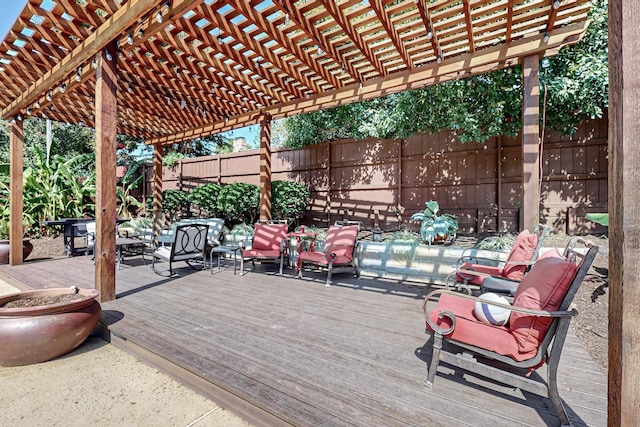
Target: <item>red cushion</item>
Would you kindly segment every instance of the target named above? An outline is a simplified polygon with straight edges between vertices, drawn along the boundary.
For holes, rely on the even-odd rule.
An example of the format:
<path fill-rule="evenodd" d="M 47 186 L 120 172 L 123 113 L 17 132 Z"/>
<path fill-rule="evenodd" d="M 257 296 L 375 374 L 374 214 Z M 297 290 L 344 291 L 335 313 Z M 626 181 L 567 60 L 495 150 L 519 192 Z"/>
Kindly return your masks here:
<path fill-rule="evenodd" d="M 330 260 L 326 257 L 324 252 L 319 252 L 305 251 L 300 253 L 299 257 L 302 261 L 311 262 L 317 264 L 328 265 Z M 348 265 L 351 261 L 351 257 L 341 256 L 337 256 L 333 264 L 334 265 Z"/>
<path fill-rule="evenodd" d="M 280 250 L 281 243 L 286 237 L 288 226 L 287 224 L 267 224 L 257 223 L 254 227 L 254 236 L 252 245 L 252 249 L 257 250 Z"/>
<path fill-rule="evenodd" d="M 278 249 L 262 250 L 248 249 L 242 251 L 243 258 L 280 258 L 282 252 Z"/>
<path fill-rule="evenodd" d="M 528 262 L 532 260 L 538 240 L 537 235 L 526 230 L 518 235 L 510 253 L 506 261 L 519 262 Z M 516 265 L 506 264 L 502 271 L 501 276 L 511 280 L 522 281 L 528 266 L 526 265 Z"/>
<path fill-rule="evenodd" d="M 354 247 L 358 232 L 358 225 L 352 225 L 350 226 L 331 226 L 328 231 L 326 241 L 324 247 L 332 253 L 335 253 L 337 257 L 346 257 L 350 260 L 352 256 Z"/>
<path fill-rule="evenodd" d="M 515 338 L 505 326 L 487 325 L 476 318 L 473 312 L 474 306 L 473 301 L 447 294 L 443 294 L 438 301 L 436 308 L 429 313 L 432 321 L 446 329 L 450 326 L 449 318 L 438 319 L 438 314 L 445 310 L 450 311 L 456 315 L 456 326 L 454 330 L 448 337 L 449 339 L 479 347 L 510 357 L 517 361 L 527 360 L 534 356 L 537 352 L 521 352 Z M 428 324 L 427 329 L 432 330 Z"/>
<path fill-rule="evenodd" d="M 575 263 L 562 257 L 554 256 L 553 251 L 548 251 L 552 253 L 539 259 L 519 285 L 514 296 L 513 306 L 531 309 L 553 311 L 559 308 L 577 271 L 577 267 Z M 509 329 L 515 338 L 521 351 L 527 352 L 536 350 L 548 329 L 552 319 L 527 315 L 523 313 L 512 312 L 510 318 Z"/>

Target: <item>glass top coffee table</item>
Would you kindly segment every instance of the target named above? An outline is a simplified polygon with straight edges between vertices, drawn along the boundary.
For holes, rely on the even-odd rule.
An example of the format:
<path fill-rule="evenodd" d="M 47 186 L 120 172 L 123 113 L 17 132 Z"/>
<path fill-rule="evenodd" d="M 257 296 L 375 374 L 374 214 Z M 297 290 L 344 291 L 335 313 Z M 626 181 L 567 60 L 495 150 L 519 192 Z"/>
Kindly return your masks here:
<path fill-rule="evenodd" d="M 226 254 L 230 254 L 233 256 L 233 260 L 234 276 L 236 273 L 236 267 L 237 255 L 240 248 L 239 246 L 228 246 L 222 245 L 220 246 L 216 246 L 211 249 L 209 254 L 210 260 L 211 274 L 213 274 L 213 257 L 215 252 L 217 257 L 217 261 L 218 269 L 221 269 L 221 257 Z"/>

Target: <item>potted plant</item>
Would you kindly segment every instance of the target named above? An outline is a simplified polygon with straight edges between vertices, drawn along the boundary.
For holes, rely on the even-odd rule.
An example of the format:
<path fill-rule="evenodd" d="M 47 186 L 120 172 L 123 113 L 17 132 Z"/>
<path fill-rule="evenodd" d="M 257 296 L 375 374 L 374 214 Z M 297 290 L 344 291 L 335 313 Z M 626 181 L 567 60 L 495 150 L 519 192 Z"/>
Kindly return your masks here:
<path fill-rule="evenodd" d="M 439 205 L 437 201 L 425 201 L 426 209 L 422 212 L 414 213 L 411 218 L 413 221 L 422 221 L 420 232 L 422 239 L 429 245 L 436 241 L 447 242 L 451 242 L 455 240 L 456 235 L 458 228 L 458 221 L 456 217 L 450 214 L 438 215 L 439 209 Z"/>
<path fill-rule="evenodd" d="M 8 222 L 4 220 L 0 220 L 0 264 L 9 264 L 9 252 L 10 248 L 9 231 L 9 226 Z M 33 249 L 33 246 L 29 238 L 23 238 L 23 259 L 25 259 L 29 256 Z"/>
<path fill-rule="evenodd" d="M 79 346 L 89 335 L 101 317 L 101 306 L 95 299 L 100 293 L 94 289 L 80 289 L 74 286 L 70 288 L 55 288 L 18 292 L 0 297 L 0 366 L 20 366 L 47 361 L 67 353 Z"/>

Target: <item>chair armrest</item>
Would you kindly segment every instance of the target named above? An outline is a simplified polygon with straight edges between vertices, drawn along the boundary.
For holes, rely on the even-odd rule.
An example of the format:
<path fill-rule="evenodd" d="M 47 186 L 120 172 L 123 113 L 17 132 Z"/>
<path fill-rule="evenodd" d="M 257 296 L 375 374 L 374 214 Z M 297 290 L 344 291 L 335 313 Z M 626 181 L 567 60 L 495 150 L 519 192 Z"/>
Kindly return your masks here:
<path fill-rule="evenodd" d="M 497 265 L 506 261 L 510 252 L 488 250 L 476 248 L 466 248 L 462 253 L 456 264 L 458 269 L 462 264 L 466 262 L 474 264 L 483 264 L 483 261 L 487 263 L 487 265 Z M 492 253 L 497 255 L 496 259 L 488 256 L 476 255 L 472 255 L 472 251 L 480 251 Z"/>
<path fill-rule="evenodd" d="M 328 261 L 334 260 L 338 256 L 333 251 L 337 248 L 353 248 L 352 252 L 352 256 L 356 248 L 357 248 L 357 244 L 355 242 L 353 245 L 349 244 L 350 245 L 340 244 L 331 244 L 327 245 L 324 249 L 324 253 L 327 260 Z"/>
<path fill-rule="evenodd" d="M 423 305 L 423 310 L 426 321 L 433 330 L 442 335 L 449 335 L 455 328 L 455 314 L 447 310 L 443 311 L 438 314 L 439 318 L 447 317 L 451 320 L 452 326 L 447 329 L 443 329 L 431 320 L 427 307 L 427 303 L 438 294 L 448 294 L 460 298 L 471 300 L 475 302 L 481 302 L 490 305 L 508 309 L 516 312 L 538 317 L 549 317 L 553 318 L 570 317 L 576 316 L 578 312 L 576 308 L 573 308 L 569 311 L 554 311 L 536 310 L 499 303 L 460 293 L 446 290 L 435 290 L 428 294 L 425 298 Z"/>

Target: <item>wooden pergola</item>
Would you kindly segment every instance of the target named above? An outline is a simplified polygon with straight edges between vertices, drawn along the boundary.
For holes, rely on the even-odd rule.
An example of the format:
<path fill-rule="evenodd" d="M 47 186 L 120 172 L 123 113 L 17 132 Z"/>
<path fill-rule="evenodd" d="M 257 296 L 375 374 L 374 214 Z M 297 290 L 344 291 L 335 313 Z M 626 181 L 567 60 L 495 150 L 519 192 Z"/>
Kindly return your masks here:
<path fill-rule="evenodd" d="M 97 196 L 96 207 L 97 234 L 95 283 L 103 301 L 115 298 L 115 226 L 116 216 L 115 143 L 117 133 L 139 137 L 155 147 L 155 212 L 161 209 L 162 146 L 259 123 L 261 127 L 261 218 L 270 217 L 270 120 L 333 107 L 521 64 L 524 78 L 523 108 L 524 214 L 523 227 L 529 228 L 539 221 L 539 96 L 538 65 L 541 57 L 555 55 L 561 47 L 578 42 L 587 27 L 589 0 L 100 0 L 30 0 L 0 48 L 0 109 L 2 118 L 11 119 L 11 264 L 22 264 L 21 242 L 23 143 L 23 118 L 33 116 L 96 127 Z M 612 309 L 623 324 L 611 327 L 610 340 L 636 337 L 635 329 L 621 327 L 639 315 L 627 314 L 640 300 L 640 292 L 623 292 L 622 283 L 638 285 L 637 269 L 623 278 L 622 259 L 637 255 L 638 237 L 621 239 L 626 229 L 637 230 L 638 214 L 623 201 L 634 200 L 621 177 L 633 174 L 633 155 L 627 143 L 635 136 L 627 117 L 639 114 L 623 101 L 618 102 L 612 93 L 611 112 L 611 182 L 620 184 L 608 192 L 615 200 L 610 207 L 613 260 L 611 271 Z M 622 34 L 639 28 L 632 0 L 616 1 L 611 18 L 612 44 L 612 92 L 627 84 L 624 78 L 639 82 L 632 69 L 621 69 L 623 50 L 637 62 L 633 47 L 624 45 Z M 614 357 L 610 393 L 618 398 L 612 400 L 609 417 L 623 424 L 638 412 L 637 395 L 629 395 L 629 384 L 619 378 L 635 378 L 639 361 L 627 365 Z M 640 350 L 636 340 L 628 344 L 634 352 L 619 351 L 621 359 Z"/>

